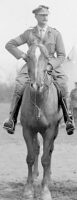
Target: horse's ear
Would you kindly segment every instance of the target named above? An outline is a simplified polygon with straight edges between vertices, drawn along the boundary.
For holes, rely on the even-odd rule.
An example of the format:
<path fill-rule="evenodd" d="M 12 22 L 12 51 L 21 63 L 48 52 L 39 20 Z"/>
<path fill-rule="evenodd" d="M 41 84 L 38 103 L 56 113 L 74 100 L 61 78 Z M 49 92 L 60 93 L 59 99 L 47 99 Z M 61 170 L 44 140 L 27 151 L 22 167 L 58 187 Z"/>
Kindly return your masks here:
<path fill-rule="evenodd" d="M 46 49 L 45 45 L 40 44 L 39 46 L 41 50 L 41 51 L 44 55 L 46 59 L 47 57 L 47 60 L 49 56 L 47 48 Z"/>
<path fill-rule="evenodd" d="M 28 57 L 30 58 L 31 56 L 31 54 L 32 56 L 34 51 L 35 45 L 34 44 L 30 46 L 27 52 Z"/>
<path fill-rule="evenodd" d="M 28 54 L 26 59 L 28 63 L 30 60 L 30 56 Z"/>

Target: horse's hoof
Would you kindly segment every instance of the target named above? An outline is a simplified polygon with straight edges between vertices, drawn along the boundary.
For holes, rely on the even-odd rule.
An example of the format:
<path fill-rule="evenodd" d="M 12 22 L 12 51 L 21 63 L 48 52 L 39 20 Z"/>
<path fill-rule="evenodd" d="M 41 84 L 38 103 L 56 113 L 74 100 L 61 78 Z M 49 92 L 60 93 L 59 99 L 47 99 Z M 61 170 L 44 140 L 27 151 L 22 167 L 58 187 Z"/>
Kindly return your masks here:
<path fill-rule="evenodd" d="M 23 196 L 22 200 L 28 200 L 26 199 L 33 200 L 34 200 L 34 193 L 33 186 L 29 185 L 26 184 L 24 188 L 23 195 Z"/>
<path fill-rule="evenodd" d="M 51 176 L 50 177 L 47 179 L 43 178 L 42 182 L 41 183 L 41 184 L 43 188 L 46 184 L 47 187 L 51 187 L 52 179 L 51 181 Z M 50 170 L 50 176 L 51 174 L 51 172 Z"/>
<path fill-rule="evenodd" d="M 46 186 L 44 186 L 43 190 L 42 188 L 41 200 L 52 200 L 51 194 L 49 188 Z"/>

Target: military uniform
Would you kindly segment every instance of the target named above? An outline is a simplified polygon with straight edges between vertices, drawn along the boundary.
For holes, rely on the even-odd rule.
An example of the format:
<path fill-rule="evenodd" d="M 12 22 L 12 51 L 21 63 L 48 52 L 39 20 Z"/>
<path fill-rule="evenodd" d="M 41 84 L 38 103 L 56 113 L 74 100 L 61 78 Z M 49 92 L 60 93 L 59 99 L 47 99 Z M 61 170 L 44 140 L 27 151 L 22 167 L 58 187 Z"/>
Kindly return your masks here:
<path fill-rule="evenodd" d="M 62 92 L 64 88 L 64 93 L 67 93 L 66 78 L 66 77 L 62 71 L 61 69 L 61 65 L 63 62 L 65 58 L 65 51 L 62 38 L 60 32 L 57 30 L 48 26 L 46 32 L 44 36 L 45 37 L 41 39 L 40 36 L 37 25 L 36 27 L 30 29 L 26 31 L 20 35 L 16 38 L 12 40 L 9 41 L 6 45 L 6 49 L 13 55 L 18 59 L 20 59 L 23 52 L 17 48 L 17 47 L 26 43 L 27 43 L 28 47 L 35 43 L 40 44 L 40 43 L 46 46 L 47 50 L 48 50 L 49 58 L 48 62 L 53 66 L 54 71 L 55 75 L 58 80 L 58 82 L 62 88 Z M 27 82 L 28 78 L 27 68 L 27 64 L 25 64 L 22 68 L 18 75 L 16 79 L 16 87 L 19 91 L 20 93 L 20 87 L 22 92 L 24 85 Z M 55 58 L 55 51 L 57 56 Z"/>
<path fill-rule="evenodd" d="M 20 45 L 27 44 L 30 49 L 30 47 L 31 45 L 36 44 L 44 44 L 48 52 L 48 64 L 53 68 L 54 76 L 56 79 L 56 80 L 61 88 L 62 94 L 65 98 L 66 97 L 68 92 L 67 90 L 66 77 L 62 71 L 61 69 L 61 65 L 63 62 L 65 58 L 65 51 L 63 41 L 60 32 L 57 30 L 48 26 L 47 26 L 44 34 L 42 38 L 39 31 L 39 26 L 37 25 L 36 27 L 32 28 L 29 29 L 24 32 L 14 39 L 10 40 L 6 45 L 6 48 L 12 55 L 18 59 L 20 59 L 24 53 L 23 51 L 22 51 L 18 48 Z M 29 80 L 29 78 L 27 68 L 27 62 L 22 68 L 18 75 L 16 79 L 16 84 L 15 91 L 13 97 L 11 108 L 10 110 L 11 118 L 14 118 L 14 114 L 15 110 L 14 108 L 16 104 L 16 102 L 18 103 L 20 98 L 23 93 L 25 86 Z M 39 15 L 48 15 L 49 13 L 48 7 L 43 6 L 39 6 L 37 9 L 33 10 L 33 12 L 34 14 L 39 13 Z M 18 95 L 18 99 L 17 97 Z M 16 116 L 15 118 L 17 118 Z"/>

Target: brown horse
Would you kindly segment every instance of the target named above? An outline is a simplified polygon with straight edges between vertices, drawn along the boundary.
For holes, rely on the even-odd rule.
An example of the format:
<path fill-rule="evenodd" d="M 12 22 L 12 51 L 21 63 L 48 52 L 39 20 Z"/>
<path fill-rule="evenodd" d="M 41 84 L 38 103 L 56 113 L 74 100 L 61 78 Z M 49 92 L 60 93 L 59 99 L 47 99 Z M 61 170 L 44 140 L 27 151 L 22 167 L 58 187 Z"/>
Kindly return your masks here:
<path fill-rule="evenodd" d="M 53 79 L 51 75 L 48 75 L 46 68 L 47 68 L 47 52 L 46 48 L 42 45 L 32 45 L 29 50 L 28 53 L 28 72 L 30 77 L 30 81 L 27 85 L 25 89 L 22 101 L 21 110 L 21 122 L 23 130 L 23 134 L 27 147 L 27 155 L 28 173 L 28 177 L 27 182 L 29 185 L 32 184 L 34 176 L 33 175 L 37 176 L 38 172 L 38 162 L 39 146 L 37 138 L 38 131 L 41 135 L 43 139 L 43 155 L 41 161 L 43 168 L 43 181 L 42 179 L 43 190 L 42 199 L 46 199 L 47 197 L 44 190 L 46 186 L 48 189 L 51 181 L 50 177 L 51 175 L 50 171 L 51 165 L 51 155 L 53 151 L 54 143 L 54 141 L 58 133 L 59 124 L 61 117 L 60 107 L 59 107 L 58 103 L 58 99 L 57 90 L 53 82 Z"/>

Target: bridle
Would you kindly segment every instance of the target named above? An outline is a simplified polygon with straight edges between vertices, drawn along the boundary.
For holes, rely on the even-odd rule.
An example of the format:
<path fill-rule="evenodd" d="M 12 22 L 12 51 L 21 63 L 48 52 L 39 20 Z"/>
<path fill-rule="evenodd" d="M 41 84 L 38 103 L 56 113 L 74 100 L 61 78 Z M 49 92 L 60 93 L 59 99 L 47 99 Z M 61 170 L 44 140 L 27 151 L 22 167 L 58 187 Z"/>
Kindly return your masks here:
<path fill-rule="evenodd" d="M 48 94 L 49 90 L 50 87 L 53 82 L 51 79 L 51 82 L 47 85 L 45 82 L 46 76 L 49 76 L 47 70 L 45 70 L 45 73 L 43 81 L 43 85 L 41 85 L 40 89 L 39 86 L 37 90 L 36 91 L 34 86 L 33 88 L 33 84 L 34 83 L 30 82 L 30 100 L 34 107 L 35 111 L 35 115 L 38 121 L 40 119 L 41 113 L 41 109 L 37 104 L 37 92 L 39 92 L 40 96 L 42 94 L 43 95 L 43 99 L 46 101 L 47 101 Z M 32 100 L 32 88 L 34 92 L 34 100 Z M 44 99 L 44 92 L 46 94 L 46 98 Z M 47 95 L 46 93 L 47 91 Z"/>
<path fill-rule="evenodd" d="M 47 92 L 52 82 L 52 78 L 49 84 L 46 84 L 46 79 L 48 79 L 48 76 L 51 76 L 49 75 L 48 74 L 47 69 L 44 69 L 43 72 L 44 74 L 43 79 L 41 84 L 39 86 L 37 82 L 36 83 L 37 77 L 38 74 L 37 73 L 38 70 L 37 65 L 38 59 L 41 53 L 41 51 L 38 47 L 38 45 L 37 45 L 33 47 L 37 49 L 34 50 L 37 50 L 35 55 L 36 57 L 35 73 L 35 81 L 34 83 L 31 79 L 30 82 L 30 99 L 32 104 L 34 105 L 35 109 L 35 114 L 37 119 L 39 119 L 41 115 L 41 110 L 39 106 L 37 104 L 37 93 L 40 93 L 38 94 L 43 95 L 43 94 L 46 90 Z M 34 93 L 34 100 L 32 100 L 32 90 Z M 38 56 L 37 54 L 38 52 Z"/>

